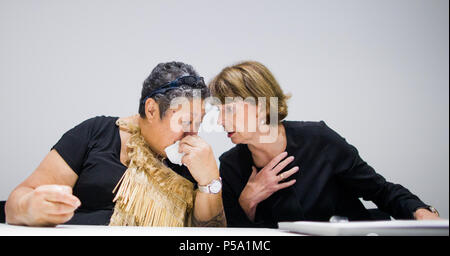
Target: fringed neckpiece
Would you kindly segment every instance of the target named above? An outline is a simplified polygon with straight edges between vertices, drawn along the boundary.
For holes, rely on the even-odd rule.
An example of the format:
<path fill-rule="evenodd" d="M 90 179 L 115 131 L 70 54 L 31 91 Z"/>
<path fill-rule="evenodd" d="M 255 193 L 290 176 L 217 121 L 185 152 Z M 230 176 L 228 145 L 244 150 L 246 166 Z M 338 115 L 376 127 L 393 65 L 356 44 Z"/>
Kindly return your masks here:
<path fill-rule="evenodd" d="M 120 129 L 125 130 L 132 134 L 127 144 L 127 153 L 129 158 L 128 167 L 124 174 L 113 191 L 117 193 L 113 201 L 116 202 L 113 214 L 108 225 L 133 226 L 170 226 L 174 227 L 191 226 L 190 222 L 193 206 L 194 191 L 192 183 L 169 168 L 158 158 L 145 141 L 138 127 L 122 120 L 118 119 L 116 123 Z"/>

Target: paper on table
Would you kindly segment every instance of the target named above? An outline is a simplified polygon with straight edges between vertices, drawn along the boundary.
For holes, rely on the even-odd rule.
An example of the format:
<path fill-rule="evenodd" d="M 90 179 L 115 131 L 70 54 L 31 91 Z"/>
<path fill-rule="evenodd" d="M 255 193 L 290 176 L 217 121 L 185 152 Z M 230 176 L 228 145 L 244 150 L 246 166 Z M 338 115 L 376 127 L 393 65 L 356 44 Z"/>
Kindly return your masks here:
<path fill-rule="evenodd" d="M 357 221 L 333 223 L 327 222 L 298 221 L 296 222 L 278 222 L 279 229 L 305 234 L 332 236 L 340 235 L 349 236 L 381 235 L 396 236 L 424 236 L 428 235 L 435 236 L 449 236 L 449 220 L 418 221 L 414 220 L 396 220 L 394 221 Z"/>

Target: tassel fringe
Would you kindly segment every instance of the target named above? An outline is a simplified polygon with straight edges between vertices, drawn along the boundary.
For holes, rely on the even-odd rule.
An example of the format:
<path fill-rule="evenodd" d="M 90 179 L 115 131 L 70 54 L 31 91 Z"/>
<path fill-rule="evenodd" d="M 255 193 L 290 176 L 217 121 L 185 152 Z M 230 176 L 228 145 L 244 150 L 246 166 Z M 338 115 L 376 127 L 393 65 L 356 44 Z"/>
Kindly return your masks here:
<path fill-rule="evenodd" d="M 114 194 L 117 189 L 117 193 L 113 201 L 116 203 L 109 225 L 132 226 L 168 226 L 175 227 L 190 226 L 190 217 L 192 213 L 193 205 L 194 191 L 192 182 L 179 175 L 162 163 L 149 148 L 139 130 L 135 128 L 134 133 L 130 138 L 128 142 L 128 153 L 130 160 L 128 168 L 113 191 Z M 118 122 L 118 126 L 123 126 L 123 123 Z"/>

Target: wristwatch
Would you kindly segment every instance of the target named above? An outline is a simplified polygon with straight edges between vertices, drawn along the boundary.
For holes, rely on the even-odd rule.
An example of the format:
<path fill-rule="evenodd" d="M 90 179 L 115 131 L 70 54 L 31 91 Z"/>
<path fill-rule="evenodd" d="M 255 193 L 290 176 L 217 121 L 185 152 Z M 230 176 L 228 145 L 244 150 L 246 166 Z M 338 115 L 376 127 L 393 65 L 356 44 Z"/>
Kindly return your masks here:
<path fill-rule="evenodd" d="M 203 185 L 198 185 L 198 188 L 200 192 L 212 194 L 216 194 L 220 192 L 222 188 L 222 180 L 220 177 L 217 179 L 212 180 L 208 185 L 201 186 Z"/>

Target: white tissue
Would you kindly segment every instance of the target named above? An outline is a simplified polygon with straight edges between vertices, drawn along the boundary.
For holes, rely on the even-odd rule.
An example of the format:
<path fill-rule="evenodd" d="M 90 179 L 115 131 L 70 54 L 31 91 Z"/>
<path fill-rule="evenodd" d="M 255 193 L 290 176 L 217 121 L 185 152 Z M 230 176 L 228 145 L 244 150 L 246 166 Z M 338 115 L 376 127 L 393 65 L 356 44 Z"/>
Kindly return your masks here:
<path fill-rule="evenodd" d="M 207 103 L 205 107 L 205 115 L 199 127 L 199 136 L 201 136 L 201 134 L 208 133 L 217 133 L 224 132 L 223 126 L 222 125 L 218 125 L 218 120 L 220 112 L 219 108 L 217 106 L 213 106 Z"/>
<path fill-rule="evenodd" d="M 167 157 L 170 161 L 171 162 L 175 164 L 182 165 L 182 164 L 181 160 L 184 155 L 184 153 L 180 153 L 178 152 L 179 146 L 179 142 L 181 141 L 176 141 L 175 143 L 165 148 L 165 150 Z"/>

